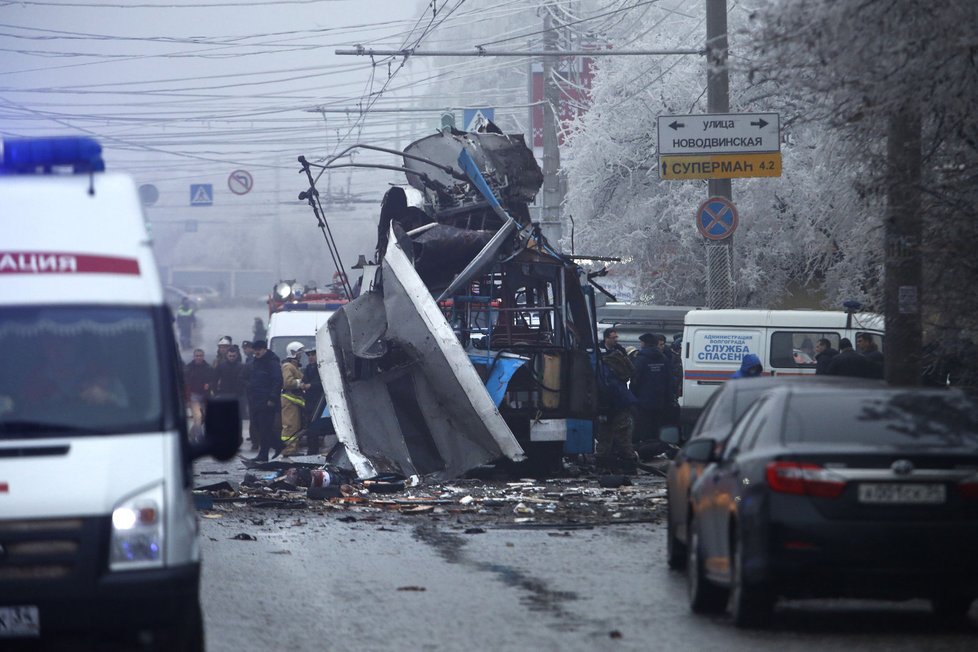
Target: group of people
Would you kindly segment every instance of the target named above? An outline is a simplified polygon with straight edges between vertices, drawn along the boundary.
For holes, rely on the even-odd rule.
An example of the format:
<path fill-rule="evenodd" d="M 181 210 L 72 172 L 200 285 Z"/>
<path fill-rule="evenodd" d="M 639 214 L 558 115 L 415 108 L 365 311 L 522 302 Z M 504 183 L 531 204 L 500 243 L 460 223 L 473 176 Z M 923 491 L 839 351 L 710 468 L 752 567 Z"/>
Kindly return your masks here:
<path fill-rule="evenodd" d="M 637 465 L 636 446 L 644 456 L 653 456 L 663 452 L 664 447 L 659 440 L 659 432 L 663 426 L 679 424 L 678 398 L 682 388 L 682 367 L 678 351 L 667 345 L 665 335 L 646 333 L 639 337 L 641 348 L 629 352 L 618 342 L 619 336 L 614 327 L 603 331 L 603 340 L 600 346 L 601 360 L 598 371 L 599 425 L 596 441 L 596 462 L 600 468 L 613 472 L 633 473 Z"/>
<path fill-rule="evenodd" d="M 217 354 L 209 364 L 202 349 L 194 349 L 192 360 L 184 368 L 185 389 L 191 412 L 191 438 L 199 438 L 202 433 L 206 400 L 209 396 L 237 397 L 243 415 L 249 419 L 249 436 L 252 450 L 258 450 L 255 461 L 268 461 L 270 454 L 288 456 L 299 454 L 300 432 L 312 421 L 324 392 L 319 375 L 315 349 L 305 349 L 299 341 L 287 345 L 287 357 L 283 361 L 269 349 L 264 339 L 243 342 L 239 349 L 230 336 L 219 338 Z M 320 441 L 317 435 L 309 434 L 307 438 L 307 454 L 319 454 Z M 302 355 L 306 355 L 306 365 L 302 365 Z"/>
<path fill-rule="evenodd" d="M 856 346 L 858 350 L 854 349 L 851 341 L 847 338 L 840 339 L 838 351 L 833 348 L 830 341 L 826 338 L 819 339 L 816 343 L 815 351 L 816 375 L 832 375 L 882 379 L 884 374 L 884 362 L 883 355 L 869 333 L 859 332 L 856 336 Z"/>

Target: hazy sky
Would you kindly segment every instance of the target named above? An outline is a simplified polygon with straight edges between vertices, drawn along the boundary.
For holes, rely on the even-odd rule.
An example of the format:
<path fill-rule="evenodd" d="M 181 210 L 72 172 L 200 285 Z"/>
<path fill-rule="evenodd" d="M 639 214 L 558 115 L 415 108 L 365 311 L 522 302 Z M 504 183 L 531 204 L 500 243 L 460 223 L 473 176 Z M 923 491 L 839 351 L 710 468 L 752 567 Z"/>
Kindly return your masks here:
<path fill-rule="evenodd" d="M 25 136 L 58 133 L 91 133 L 103 140 L 108 165 L 125 168 L 145 181 L 197 180 L 202 173 L 223 176 L 233 168 L 291 171 L 297 153 L 311 158 L 326 155 L 355 123 L 340 116 L 324 125 L 323 117 L 307 110 L 321 104 L 357 108 L 370 85 L 371 69 L 369 58 L 334 56 L 334 49 L 360 43 L 376 47 L 400 47 L 426 8 L 410 0 L 73 0 L 69 2 L 12 2 L 0 4 L 0 129 L 4 134 Z M 367 128 L 383 130 L 385 126 L 367 123 Z"/>
<path fill-rule="evenodd" d="M 389 108 L 433 102 L 492 102 L 494 90 L 481 85 L 482 71 L 501 66 L 527 67 L 525 61 L 514 59 L 456 63 L 449 74 L 466 79 L 464 98 L 423 97 L 435 60 L 421 57 L 408 60 L 339 56 L 333 51 L 358 45 L 379 49 L 424 48 L 437 40 L 442 48 L 471 49 L 473 34 L 487 43 L 524 46 L 531 37 L 539 45 L 539 23 L 507 20 L 532 14 L 532 0 L 0 0 L 0 136 L 94 135 L 103 144 L 107 169 L 130 172 L 138 184 L 155 186 L 160 197 L 147 211 L 164 265 L 171 262 L 174 251 L 213 251 L 212 240 L 244 258 L 243 241 L 224 237 L 233 231 L 247 231 L 241 238 L 269 238 L 254 229 L 271 227 L 284 242 L 322 241 L 308 206 L 296 198 L 309 184 L 299 172 L 298 155 L 319 162 L 357 142 L 399 148 L 436 130 L 440 113 L 360 113 L 363 107 Z M 380 198 L 391 183 L 405 183 L 402 173 L 346 168 L 318 180 L 319 192 L 352 190 L 364 202 L 332 207 L 328 216 L 347 259 L 372 250 Z M 240 169 L 253 177 L 253 190 L 240 196 L 230 191 L 229 177 Z M 191 186 L 209 183 L 213 190 L 213 206 L 191 206 Z M 357 162 L 397 163 L 397 157 L 367 152 L 358 156 Z M 626 0 L 608 0 L 608 7 L 631 8 Z M 349 109 L 350 113 L 319 113 L 315 108 Z M 579 0 L 561 0 L 561 5 L 576 8 Z M 188 221 L 198 221 L 201 229 L 190 232 Z M 276 260 L 288 260 L 279 244 Z"/>
<path fill-rule="evenodd" d="M 73 0 L 0 2 L 0 133 L 5 136 L 91 134 L 102 142 L 108 169 L 130 172 L 139 184 L 152 184 L 159 189 L 159 201 L 146 211 L 160 239 L 167 240 L 168 222 L 178 231 L 186 218 L 225 224 L 232 218 L 244 225 L 277 219 L 302 225 L 295 237 L 321 238 L 308 208 L 295 199 L 307 185 L 295 160 L 300 153 L 313 162 L 357 141 L 394 146 L 393 136 L 411 137 L 406 128 L 400 135 L 394 115 L 358 120 L 358 115 L 322 115 L 308 110 L 321 105 L 357 109 L 388 79 L 387 64 L 373 68 L 368 57 L 335 56 L 334 49 L 359 44 L 377 48 L 398 48 L 419 38 L 432 17 L 428 2 L 419 0 Z M 334 216 L 341 238 L 345 227 L 359 234 L 364 218 L 373 219 L 377 206 L 356 206 Z M 389 182 L 404 180 L 393 173 L 355 172 L 360 188 L 378 199 Z M 229 174 L 241 168 L 254 177 L 253 191 L 239 197 L 228 190 Z M 215 192 L 213 207 L 190 207 L 190 184 L 211 184 Z M 411 82 L 410 65 L 396 74 L 396 86 Z M 346 189 L 348 173 L 333 174 L 333 186 Z M 385 94 L 384 101 L 396 101 L 397 91 Z"/>

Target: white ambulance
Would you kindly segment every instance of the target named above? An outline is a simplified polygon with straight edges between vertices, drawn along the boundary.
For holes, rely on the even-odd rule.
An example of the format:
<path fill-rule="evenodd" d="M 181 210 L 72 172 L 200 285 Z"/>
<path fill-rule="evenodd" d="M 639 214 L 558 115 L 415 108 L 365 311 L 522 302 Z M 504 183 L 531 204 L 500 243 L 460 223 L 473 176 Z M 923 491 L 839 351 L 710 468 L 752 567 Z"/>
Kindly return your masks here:
<path fill-rule="evenodd" d="M 762 362 L 764 375 L 781 376 L 815 374 L 815 343 L 822 338 L 828 339 L 834 349 L 838 350 L 840 340 L 847 337 L 854 346 L 857 332 L 869 333 L 881 352 L 883 351 L 884 324 L 883 317 L 877 314 L 846 311 L 725 309 L 721 310 L 691 310 L 685 316 L 682 347 L 683 391 L 680 400 L 684 430 L 688 433 L 710 396 L 740 368 L 743 357 L 748 353 L 756 354 Z"/>
<path fill-rule="evenodd" d="M 193 503 L 191 462 L 206 454 L 224 460 L 233 457 L 240 442 L 240 422 L 235 401 L 212 401 L 208 407 L 205 439 L 200 444 L 189 444 L 180 359 L 136 188 L 128 176 L 103 172 L 100 145 L 89 138 L 3 140 L 0 174 L 0 542 L 0 649 L 8 638 L 39 637 L 94 642 L 97 650 L 118 639 L 158 650 L 203 650 L 204 642 L 199 596 L 200 558 L 197 521 Z"/>

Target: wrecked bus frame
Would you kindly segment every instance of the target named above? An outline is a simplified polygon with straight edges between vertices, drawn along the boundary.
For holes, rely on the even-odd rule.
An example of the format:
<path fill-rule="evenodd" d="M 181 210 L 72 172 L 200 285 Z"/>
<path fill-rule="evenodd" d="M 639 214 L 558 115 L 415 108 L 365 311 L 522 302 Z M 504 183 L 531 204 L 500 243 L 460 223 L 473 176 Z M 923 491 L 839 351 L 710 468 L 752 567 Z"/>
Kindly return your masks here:
<path fill-rule="evenodd" d="M 405 171 L 409 187 L 392 187 L 385 195 L 380 213 L 375 262 L 367 263 L 353 300 L 334 315 L 319 333 L 320 370 L 338 437 L 361 478 L 386 472 L 447 479 L 500 457 L 521 461 L 525 450 L 536 473 L 559 473 L 568 437 L 577 441 L 571 452 L 590 452 L 597 399 L 594 371 L 597 339 L 593 293 L 584 269 L 557 251 L 530 221 L 528 207 L 542 184 L 543 175 L 521 135 L 446 130 L 416 141 L 400 152 L 369 146 L 360 147 L 403 156 L 403 166 L 327 162 L 322 168 L 364 166 Z M 305 197 L 316 197 L 312 165 L 300 157 L 311 186 Z M 310 200 L 322 227 L 321 210 Z"/>

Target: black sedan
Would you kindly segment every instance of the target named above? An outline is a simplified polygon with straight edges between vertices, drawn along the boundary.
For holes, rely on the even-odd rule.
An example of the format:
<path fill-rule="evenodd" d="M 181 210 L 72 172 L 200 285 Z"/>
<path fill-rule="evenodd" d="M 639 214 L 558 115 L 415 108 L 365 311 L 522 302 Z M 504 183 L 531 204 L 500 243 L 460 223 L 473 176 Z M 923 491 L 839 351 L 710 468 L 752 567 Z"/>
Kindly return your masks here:
<path fill-rule="evenodd" d="M 717 454 L 717 441 L 707 436 L 691 441 L 683 451 L 690 463 L 710 464 L 692 487 L 687 570 L 690 605 L 695 612 L 719 612 L 728 606 L 735 623 L 742 626 L 765 624 L 778 597 L 854 597 L 890 599 L 928 598 L 938 616 L 950 620 L 965 618 L 978 589 L 978 405 L 958 392 L 935 390 L 791 384 L 762 393 L 738 421 L 722 453 Z"/>
<path fill-rule="evenodd" d="M 800 375 L 745 378 L 726 383 L 710 397 L 698 419 L 689 439 L 710 438 L 719 444 L 718 451 L 729 436 L 735 423 L 751 404 L 762 394 L 772 388 L 796 383 L 883 387 L 883 382 L 832 376 Z M 704 468 L 704 464 L 690 461 L 681 449 L 669 464 L 666 480 L 667 492 L 667 561 L 670 568 L 679 570 L 685 568 L 687 551 L 686 544 L 688 539 L 689 493 L 692 486 Z M 679 443 L 677 430 L 662 433 L 662 439 L 674 444 Z"/>

